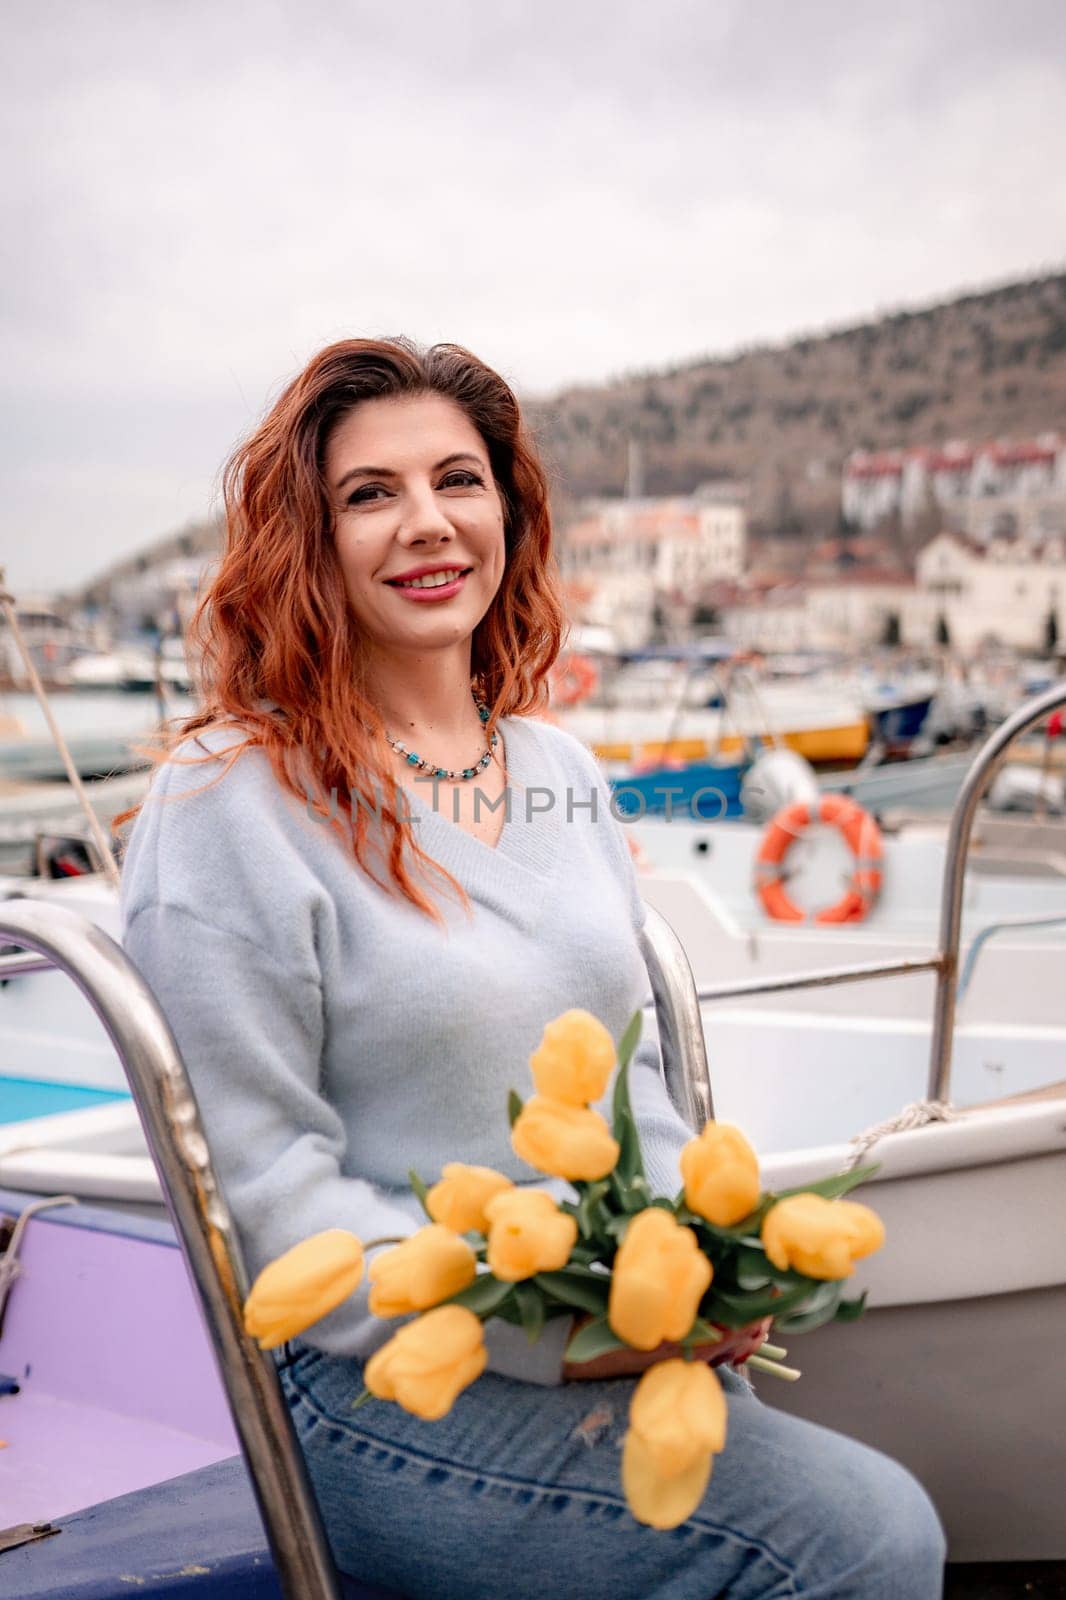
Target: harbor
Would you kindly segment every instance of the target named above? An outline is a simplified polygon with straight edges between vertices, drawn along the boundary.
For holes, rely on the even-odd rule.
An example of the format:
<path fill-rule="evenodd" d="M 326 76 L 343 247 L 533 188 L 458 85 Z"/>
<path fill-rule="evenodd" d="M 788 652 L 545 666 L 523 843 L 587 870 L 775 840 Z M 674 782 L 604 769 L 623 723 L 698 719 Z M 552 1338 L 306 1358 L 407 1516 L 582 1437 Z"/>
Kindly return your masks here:
<path fill-rule="evenodd" d="M 0 515 L 0 1600 L 961 1600 L 1066 1600 L 1066 1372 L 1055 1337 L 1066 1311 L 1066 283 L 1059 194 L 1066 58 L 1052 0 L 854 7 L 418 3 L 404 10 L 100 4 L 12 14 L 5 42 L 10 248 L 2 254 L 6 463 Z"/>

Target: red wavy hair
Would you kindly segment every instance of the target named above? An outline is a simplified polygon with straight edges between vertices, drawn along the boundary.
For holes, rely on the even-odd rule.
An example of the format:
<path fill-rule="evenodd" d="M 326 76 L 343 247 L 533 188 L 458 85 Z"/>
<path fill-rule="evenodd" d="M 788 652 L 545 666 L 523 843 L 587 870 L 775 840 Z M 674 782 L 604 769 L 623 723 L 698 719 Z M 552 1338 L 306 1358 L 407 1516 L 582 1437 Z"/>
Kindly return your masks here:
<path fill-rule="evenodd" d="M 226 526 L 225 551 L 189 625 L 190 642 L 201 661 L 201 708 L 191 716 L 171 720 L 141 750 L 156 766 L 166 761 L 183 738 L 210 727 L 238 725 L 250 736 L 234 748 L 220 779 L 246 747 L 264 748 L 279 783 L 329 819 L 373 881 L 440 921 L 440 913 L 407 871 L 406 852 L 432 867 L 469 903 L 457 880 L 420 848 L 405 814 L 380 716 L 364 694 L 366 647 L 350 610 L 333 538 L 333 513 L 323 468 L 327 440 L 337 423 L 364 399 L 437 393 L 459 404 L 484 441 L 504 510 L 506 559 L 501 585 L 472 637 L 472 682 L 490 710 L 489 735 L 501 716 L 530 714 L 547 702 L 546 676 L 560 650 L 563 622 L 545 473 L 514 393 L 502 377 L 461 346 L 445 343 L 424 348 L 403 337 L 385 340 L 353 339 L 333 343 L 314 355 L 225 464 L 222 481 Z M 387 882 L 373 872 L 368 862 L 368 810 L 380 815 L 387 843 Z M 113 831 L 138 813 L 139 805 L 114 818 Z M 192 764 L 218 759 L 209 752 Z"/>

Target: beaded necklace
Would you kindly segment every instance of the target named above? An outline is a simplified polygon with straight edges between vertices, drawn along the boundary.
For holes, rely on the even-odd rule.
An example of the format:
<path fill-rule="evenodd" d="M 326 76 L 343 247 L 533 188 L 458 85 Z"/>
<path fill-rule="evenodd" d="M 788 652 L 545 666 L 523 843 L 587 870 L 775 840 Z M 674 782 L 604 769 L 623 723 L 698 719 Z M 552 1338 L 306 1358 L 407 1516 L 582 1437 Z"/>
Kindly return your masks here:
<path fill-rule="evenodd" d="M 405 757 L 407 764 L 413 768 L 429 773 L 435 778 L 468 781 L 476 776 L 478 772 L 488 767 L 492 758 L 492 751 L 498 742 L 498 735 L 493 731 L 490 743 L 479 760 L 474 766 L 455 771 L 438 767 L 407 748 L 403 742 L 394 739 L 386 732 L 385 739 L 393 749 Z M 483 726 L 488 720 L 490 715 L 489 708 L 477 699 L 476 691 L 471 690 Z"/>

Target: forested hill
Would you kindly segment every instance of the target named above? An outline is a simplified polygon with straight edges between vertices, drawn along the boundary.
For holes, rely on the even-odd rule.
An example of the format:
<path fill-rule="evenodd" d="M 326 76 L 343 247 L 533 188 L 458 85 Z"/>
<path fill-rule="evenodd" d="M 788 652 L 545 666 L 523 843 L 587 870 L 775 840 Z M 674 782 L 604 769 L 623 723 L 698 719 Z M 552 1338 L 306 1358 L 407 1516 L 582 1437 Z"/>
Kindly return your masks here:
<path fill-rule="evenodd" d="M 685 493 L 712 477 L 740 478 L 751 483 L 749 509 L 753 533 L 805 536 L 836 528 L 841 466 L 851 450 L 942 444 L 953 439 L 1026 438 L 1047 430 L 1066 431 L 1066 273 L 964 296 L 924 310 L 902 312 L 844 330 L 619 380 L 600 387 L 575 387 L 529 407 L 564 508 L 583 494 L 619 494 L 624 488 L 629 439 L 640 440 L 645 494 Z"/>

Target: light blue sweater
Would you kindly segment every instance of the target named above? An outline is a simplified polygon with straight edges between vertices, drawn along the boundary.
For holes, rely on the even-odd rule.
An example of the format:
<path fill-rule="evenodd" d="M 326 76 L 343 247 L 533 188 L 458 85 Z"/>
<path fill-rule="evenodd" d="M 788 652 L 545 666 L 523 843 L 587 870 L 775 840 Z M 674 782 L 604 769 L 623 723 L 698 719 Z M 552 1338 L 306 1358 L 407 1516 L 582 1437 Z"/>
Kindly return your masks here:
<path fill-rule="evenodd" d="M 472 918 L 425 879 L 447 919 L 446 931 L 405 900 L 385 894 L 356 864 L 335 833 L 278 784 L 263 751 L 249 747 L 221 779 L 219 763 L 163 766 L 129 837 L 122 882 L 124 947 L 156 994 L 182 1051 L 251 1275 L 292 1245 L 323 1228 L 343 1227 L 366 1239 L 411 1233 L 426 1221 L 407 1179 L 410 1167 L 432 1184 L 447 1161 L 486 1165 L 564 1197 L 569 1185 L 533 1174 L 510 1150 L 507 1092 L 533 1093 L 527 1061 L 548 1021 L 570 1007 L 585 1007 L 617 1037 L 650 990 L 636 936 L 645 914 L 622 827 L 610 812 L 608 786 L 593 756 L 573 736 L 547 723 L 509 716 L 499 723 L 512 809 L 494 849 L 452 822 L 444 789 L 436 811 L 428 787 L 410 803 L 421 846 L 461 882 L 472 902 Z M 645 1036 L 632 1069 L 632 1097 L 653 1192 L 677 1192 L 679 1150 L 691 1135 L 663 1088 L 651 1012 L 645 1012 Z M 517 1329 L 495 1321 L 486 1329 L 490 1368 L 531 1381 L 557 1383 L 570 1320 L 559 1319 L 532 1348 Z M 369 1315 L 364 1286 L 308 1332 L 307 1341 L 332 1353 L 368 1356 L 398 1325 Z M 245 737 L 235 730 L 216 730 L 185 741 L 179 755 L 225 750 Z"/>

